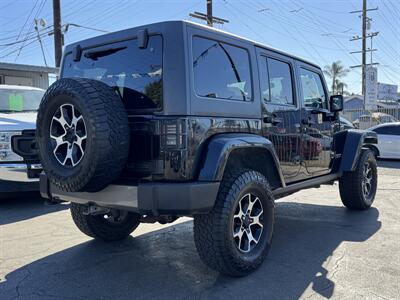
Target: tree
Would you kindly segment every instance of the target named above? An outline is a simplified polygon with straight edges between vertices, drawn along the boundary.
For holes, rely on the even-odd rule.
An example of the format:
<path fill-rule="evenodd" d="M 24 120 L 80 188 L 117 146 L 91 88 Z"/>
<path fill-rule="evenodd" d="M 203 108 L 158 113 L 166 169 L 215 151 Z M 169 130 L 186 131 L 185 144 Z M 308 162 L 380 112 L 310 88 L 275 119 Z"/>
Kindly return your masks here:
<path fill-rule="evenodd" d="M 346 83 L 342 82 L 337 79 L 336 80 L 335 84 L 336 88 L 336 94 L 346 95 L 350 95 L 348 94 L 350 93 L 344 90 L 349 86 Z"/>
<path fill-rule="evenodd" d="M 332 94 L 338 93 L 342 93 L 343 89 L 347 86 L 346 84 L 340 81 L 340 79 L 344 77 L 348 74 L 349 70 L 344 67 L 341 62 L 342 61 L 337 61 L 332 63 L 332 65 L 326 65 L 324 68 L 324 74 L 328 76 L 332 81 L 331 90 Z"/>

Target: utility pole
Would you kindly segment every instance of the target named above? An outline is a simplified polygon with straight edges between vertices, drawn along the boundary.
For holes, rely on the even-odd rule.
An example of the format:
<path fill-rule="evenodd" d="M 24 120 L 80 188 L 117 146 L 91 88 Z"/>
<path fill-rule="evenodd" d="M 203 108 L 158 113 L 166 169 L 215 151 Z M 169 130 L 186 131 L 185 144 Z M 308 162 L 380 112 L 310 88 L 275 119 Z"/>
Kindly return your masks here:
<path fill-rule="evenodd" d="M 189 16 L 199 19 L 207 21 L 207 25 L 211 27 L 213 27 L 214 22 L 215 23 L 220 24 L 229 23 L 229 21 L 228 20 L 216 17 L 213 16 L 213 5 L 212 0 L 206 0 L 207 12 L 207 14 L 202 13 L 195 11 L 194 13 L 190 13 Z"/>
<path fill-rule="evenodd" d="M 42 42 L 39 31 L 38 25 L 41 24 L 43 27 L 43 24 L 45 24 L 43 19 L 39 20 L 35 18 L 34 20 L 35 26 L 35 30 L 37 34 L 38 41 L 39 41 L 43 57 L 46 68 L 48 66 L 47 63 L 45 54 Z"/>
<path fill-rule="evenodd" d="M 364 97 L 364 101 L 365 103 L 366 85 L 366 65 L 377 65 L 379 63 L 372 63 L 372 52 L 377 51 L 377 49 L 373 49 L 372 48 L 367 49 L 367 38 L 371 38 L 371 46 L 372 44 L 372 38 L 380 33 L 378 32 L 367 33 L 367 24 L 372 20 L 367 16 L 367 12 L 370 11 L 378 10 L 378 8 L 374 8 L 370 9 L 367 8 L 367 0 L 363 0 L 362 10 L 352 11 L 349 13 L 361 13 L 362 23 L 362 36 L 356 36 L 349 40 L 351 41 L 362 40 L 362 51 L 356 51 L 350 52 L 351 54 L 360 53 L 362 54 L 362 61 L 361 65 L 351 66 L 351 68 L 355 68 L 362 67 L 362 94 Z M 367 60 L 366 58 L 367 52 L 371 52 L 371 63 L 367 64 Z"/>
<path fill-rule="evenodd" d="M 213 17 L 212 10 L 213 6 L 212 4 L 212 0 L 207 0 L 207 25 L 213 27 Z"/>
<path fill-rule="evenodd" d="M 61 28 L 61 15 L 60 0 L 53 0 L 53 13 L 54 33 L 54 37 L 55 59 L 55 66 L 59 68 L 61 60 L 62 52 L 63 38 Z"/>

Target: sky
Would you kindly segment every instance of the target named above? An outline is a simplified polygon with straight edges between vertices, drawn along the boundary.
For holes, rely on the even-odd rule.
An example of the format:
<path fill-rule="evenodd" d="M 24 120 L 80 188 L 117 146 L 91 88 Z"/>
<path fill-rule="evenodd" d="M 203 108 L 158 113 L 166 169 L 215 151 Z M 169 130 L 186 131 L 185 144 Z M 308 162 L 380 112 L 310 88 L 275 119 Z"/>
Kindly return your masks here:
<path fill-rule="evenodd" d="M 213 15 L 230 21 L 215 27 L 262 43 L 306 59 L 323 67 L 339 60 L 351 72 L 342 80 L 347 83 L 349 92 L 359 94 L 361 90 L 361 69 L 349 67 L 361 64 L 361 54 L 349 54 L 361 50 L 361 41 L 349 41 L 352 37 L 361 35 L 361 19 L 358 13 L 351 14 L 350 11 L 361 10 L 362 0 L 214 0 Z M 189 13 L 195 11 L 206 12 L 206 0 L 155 1 L 151 0 L 61 0 L 62 24 L 73 23 L 87 28 L 70 26 L 65 35 L 65 44 L 102 34 L 102 31 L 110 32 L 150 23 L 168 20 L 189 20 L 203 24 L 203 21 L 189 17 Z M 44 58 L 34 28 L 34 19 L 45 19 L 44 27 L 39 26 L 45 56 L 48 66 L 54 66 L 54 55 L 53 36 L 47 33 L 51 31 L 52 19 L 52 0 L 0 0 L 0 62 L 6 62 L 36 65 L 44 65 Z M 373 48 L 378 48 L 373 52 L 373 62 L 378 62 L 378 82 L 400 85 L 400 0 L 368 0 L 368 8 L 379 8 L 368 13 L 368 17 L 372 19 L 370 32 L 380 31 L 378 36 L 373 39 Z"/>

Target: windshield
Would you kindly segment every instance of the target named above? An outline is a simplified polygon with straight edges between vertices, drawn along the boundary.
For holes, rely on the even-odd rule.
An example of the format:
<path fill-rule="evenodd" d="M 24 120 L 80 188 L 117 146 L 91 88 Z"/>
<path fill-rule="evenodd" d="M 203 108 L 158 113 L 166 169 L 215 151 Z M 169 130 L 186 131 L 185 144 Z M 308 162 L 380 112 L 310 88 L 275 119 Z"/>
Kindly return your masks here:
<path fill-rule="evenodd" d="M 138 43 L 136 39 L 118 42 L 102 46 L 87 49 L 83 51 L 80 61 L 74 61 L 71 53 L 67 54 L 64 60 L 62 73 L 62 77 L 78 77 L 98 80 L 103 82 L 112 87 L 121 98 L 125 106 L 128 111 L 149 110 L 153 111 L 162 109 L 162 39 L 161 35 L 154 35 L 149 38 L 148 46 L 143 49 L 139 48 Z"/>
<path fill-rule="evenodd" d="M 4 113 L 21 112 L 33 111 L 37 111 L 45 91 L 39 90 L 10 89 L 0 89 L 0 112 Z"/>

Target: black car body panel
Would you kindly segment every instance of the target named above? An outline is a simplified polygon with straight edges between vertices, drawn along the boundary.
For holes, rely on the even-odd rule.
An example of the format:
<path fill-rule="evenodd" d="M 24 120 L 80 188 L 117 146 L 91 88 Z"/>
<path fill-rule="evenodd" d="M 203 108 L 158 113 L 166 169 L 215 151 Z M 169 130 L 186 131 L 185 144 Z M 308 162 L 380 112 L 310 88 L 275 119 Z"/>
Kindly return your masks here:
<path fill-rule="evenodd" d="M 353 171 L 355 168 L 362 148 L 367 147 L 372 144 L 377 144 L 378 142 L 377 134 L 372 131 L 367 131 L 352 129 L 345 131 L 346 136 L 341 154 L 341 160 L 340 164 L 339 171 Z"/>
<path fill-rule="evenodd" d="M 265 157 L 261 156 L 263 152 L 264 154 L 272 159 L 271 163 L 269 167 L 277 172 L 280 186 L 285 186 L 285 184 L 281 171 L 278 159 L 273 146 L 272 142 L 261 136 L 246 134 L 233 133 L 223 134 L 214 136 L 207 145 L 207 149 L 204 154 L 204 163 L 202 163 L 198 178 L 199 181 L 218 181 L 222 180 L 226 166 L 229 160 L 234 153 L 240 151 L 245 152 L 250 149 L 259 149 L 260 157 L 257 157 L 258 163 L 262 165 L 264 162 Z"/>

